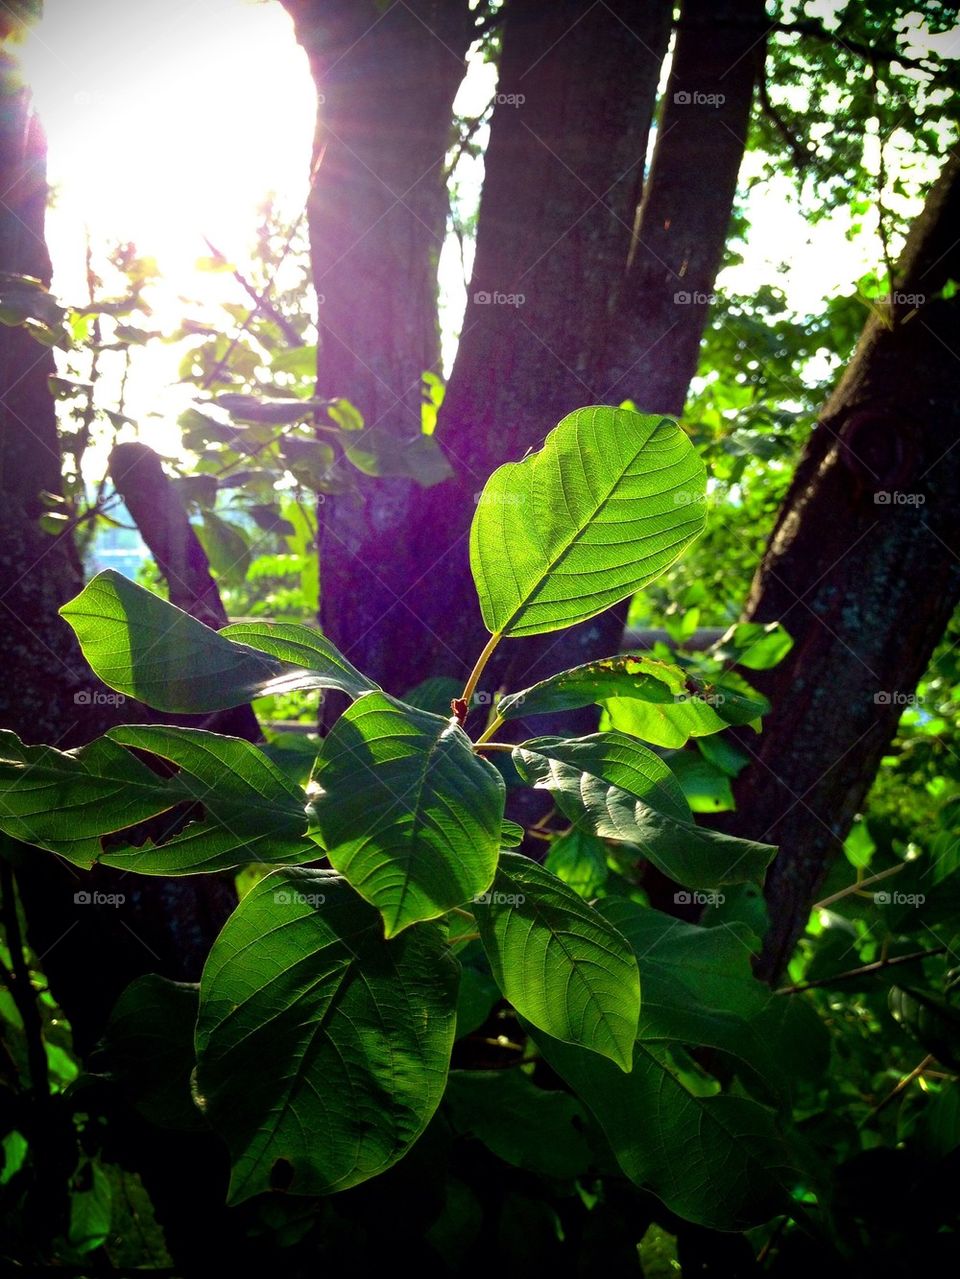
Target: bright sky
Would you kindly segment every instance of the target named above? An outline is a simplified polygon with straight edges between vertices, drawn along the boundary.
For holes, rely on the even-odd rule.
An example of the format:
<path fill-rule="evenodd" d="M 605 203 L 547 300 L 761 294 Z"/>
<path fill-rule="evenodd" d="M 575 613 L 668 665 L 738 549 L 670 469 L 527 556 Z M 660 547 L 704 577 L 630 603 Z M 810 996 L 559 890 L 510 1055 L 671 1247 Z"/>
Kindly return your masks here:
<path fill-rule="evenodd" d="M 195 260 L 208 254 L 204 235 L 238 263 L 247 258 L 257 225 L 257 206 L 273 191 L 283 213 L 295 217 L 305 202 L 315 106 L 313 84 L 286 11 L 274 0 L 45 0 L 45 16 L 26 53 L 26 67 L 49 137 L 49 177 L 56 196 L 47 224 L 57 291 L 68 302 L 84 300 L 84 250 L 87 228 L 96 248 L 132 239 L 140 253 L 157 259 L 164 281 L 151 295 L 158 325 L 170 330 L 188 313 L 180 298 L 236 296 L 228 277 L 197 273 Z M 748 259 L 718 283 L 745 293 L 775 277 L 796 309 L 815 314 L 823 297 L 877 264 L 877 245 L 866 237 L 853 244 L 846 239 L 847 217 L 809 228 L 785 183 L 765 189 L 755 208 Z M 166 352 L 142 361 L 130 392 L 131 415 L 162 414 L 143 425 L 148 438 L 160 448 L 175 448 L 176 434 L 170 425 L 185 400 L 164 388 L 176 378 L 176 355 L 169 347 Z M 446 356 L 451 356 L 465 296 L 458 253 L 451 241 L 440 262 Z M 457 104 L 461 110 L 481 110 L 494 91 L 493 68 L 475 63 Z M 483 164 L 475 162 L 459 176 L 467 201 L 477 192 Z M 782 259 L 788 258 L 787 272 L 773 276 Z"/>

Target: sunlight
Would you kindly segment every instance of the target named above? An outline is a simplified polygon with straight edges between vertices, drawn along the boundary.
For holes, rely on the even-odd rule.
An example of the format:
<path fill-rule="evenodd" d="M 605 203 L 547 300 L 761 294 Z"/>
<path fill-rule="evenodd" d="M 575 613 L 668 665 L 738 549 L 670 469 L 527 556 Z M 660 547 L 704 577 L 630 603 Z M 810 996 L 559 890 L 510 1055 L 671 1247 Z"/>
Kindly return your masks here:
<path fill-rule="evenodd" d="M 226 255 L 247 258 L 256 223 L 256 208 L 267 192 L 276 192 L 285 215 L 295 216 L 306 200 L 315 100 L 306 60 L 294 38 L 290 19 L 280 5 L 236 0 L 183 0 L 172 5 L 158 0 L 100 0 L 80 6 L 70 0 L 47 0 L 43 22 L 32 36 L 23 61 L 49 136 L 49 178 L 55 197 L 47 228 L 58 288 L 66 294 L 83 290 L 83 245 L 87 227 L 97 246 L 110 241 L 134 241 L 141 252 L 157 258 L 169 300 L 197 291 L 196 259 L 208 253 L 203 237 L 208 236 Z"/>

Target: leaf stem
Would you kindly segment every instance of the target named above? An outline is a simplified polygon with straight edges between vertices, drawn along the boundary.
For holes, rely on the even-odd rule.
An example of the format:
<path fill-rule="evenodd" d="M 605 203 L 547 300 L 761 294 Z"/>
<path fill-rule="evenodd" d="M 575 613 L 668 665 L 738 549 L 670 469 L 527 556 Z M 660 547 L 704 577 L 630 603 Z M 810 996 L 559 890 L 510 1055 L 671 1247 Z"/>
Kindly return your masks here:
<path fill-rule="evenodd" d="M 465 684 L 460 700 L 469 704 L 475 691 L 481 675 L 489 659 L 502 638 L 502 632 L 495 632 L 490 638 L 478 658 L 476 663 Z"/>
<path fill-rule="evenodd" d="M 474 751 L 482 750 L 483 751 L 497 751 L 512 752 L 514 748 L 512 744 L 504 743 L 479 741 L 474 744 Z"/>
<path fill-rule="evenodd" d="M 493 718 L 484 731 L 477 739 L 475 745 L 486 744 L 504 722 L 503 716 L 497 713 Z"/>

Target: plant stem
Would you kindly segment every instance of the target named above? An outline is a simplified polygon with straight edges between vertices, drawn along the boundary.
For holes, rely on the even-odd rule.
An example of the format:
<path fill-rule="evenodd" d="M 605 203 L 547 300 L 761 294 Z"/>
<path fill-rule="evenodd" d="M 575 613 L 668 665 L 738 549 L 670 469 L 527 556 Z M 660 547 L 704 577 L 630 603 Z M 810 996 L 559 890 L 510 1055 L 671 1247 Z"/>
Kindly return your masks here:
<path fill-rule="evenodd" d="M 819 902 L 815 903 L 810 911 L 814 911 L 825 908 L 831 904 L 852 894 L 859 892 L 866 887 L 901 872 L 906 867 L 907 863 L 901 863 L 876 874 L 860 880 L 831 895 Z"/>
<path fill-rule="evenodd" d="M 481 735 L 477 739 L 475 744 L 478 746 L 487 743 L 490 739 L 504 722 L 503 718 L 498 712 Z"/>
<path fill-rule="evenodd" d="M 2 919 L 11 960 L 11 972 L 4 975 L 23 1024 L 27 1051 L 27 1061 L 32 1090 L 38 1099 L 49 1095 L 49 1079 L 46 1052 L 43 1039 L 42 1026 L 25 954 L 18 915 L 14 874 L 9 865 L 5 864 L 0 867 L 0 890 L 2 894 Z"/>
<path fill-rule="evenodd" d="M 781 988 L 774 993 L 780 995 L 793 994 L 816 988 L 831 985 L 837 982 L 875 973 L 890 967 L 931 957 L 945 953 L 947 949 L 946 944 L 930 949 L 884 959 L 830 976 L 792 986 Z"/>
<path fill-rule="evenodd" d="M 472 748 L 476 751 L 497 751 L 512 752 L 514 748 L 513 745 L 507 743 L 489 742 L 477 741 Z"/>
<path fill-rule="evenodd" d="M 460 699 L 469 704 L 475 691 L 481 675 L 490 657 L 502 638 L 502 632 L 492 634 L 480 655 L 465 685 Z"/>

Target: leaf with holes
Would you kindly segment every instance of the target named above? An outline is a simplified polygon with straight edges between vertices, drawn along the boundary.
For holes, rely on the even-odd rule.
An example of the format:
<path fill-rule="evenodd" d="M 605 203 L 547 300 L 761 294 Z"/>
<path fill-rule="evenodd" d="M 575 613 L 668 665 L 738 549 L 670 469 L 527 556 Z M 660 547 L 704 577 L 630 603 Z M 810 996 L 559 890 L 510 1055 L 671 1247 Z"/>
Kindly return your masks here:
<path fill-rule="evenodd" d="M 560 629 L 584 620 L 623 600 L 661 574 L 702 531 L 705 470 L 685 434 L 672 419 L 596 405 L 572 412 L 550 433 L 540 451 L 497 469 L 482 490 L 471 530 L 470 559 L 485 624 L 492 634 L 508 636 L 530 635 Z"/>
<path fill-rule="evenodd" d="M 379 1174 L 397 1162 L 422 1133 L 443 1095 L 455 1030 L 458 967 L 437 925 L 421 924 L 391 942 L 384 939 L 380 915 L 333 872 L 293 870 L 268 875 L 245 896 L 216 941 L 203 971 L 197 1039 L 197 1089 L 202 1110 L 230 1149 L 232 1164 L 229 1201 L 236 1204 L 270 1188 L 312 1196 L 343 1190 Z"/>

